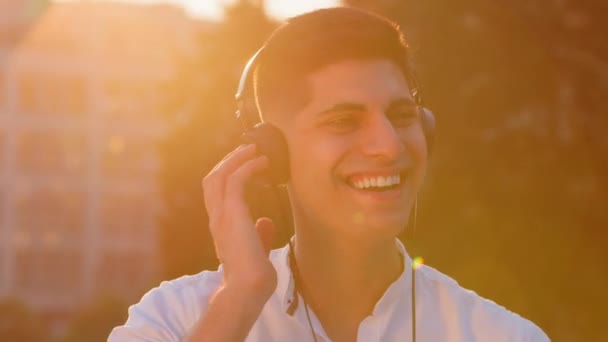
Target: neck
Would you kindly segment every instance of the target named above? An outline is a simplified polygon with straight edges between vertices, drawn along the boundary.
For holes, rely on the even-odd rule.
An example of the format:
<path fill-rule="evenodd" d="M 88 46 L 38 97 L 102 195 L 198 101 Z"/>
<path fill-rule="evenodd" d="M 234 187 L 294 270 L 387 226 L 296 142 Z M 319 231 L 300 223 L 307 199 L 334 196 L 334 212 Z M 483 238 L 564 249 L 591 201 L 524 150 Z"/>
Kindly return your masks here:
<path fill-rule="evenodd" d="M 386 290 L 399 276 L 403 270 L 403 258 L 397 248 L 394 237 L 379 241 L 358 241 L 310 236 L 303 234 L 297 234 L 295 246 L 295 254 L 300 280 L 300 289 L 304 296 L 307 304 L 319 318 L 328 332 L 332 319 L 340 318 L 338 324 L 350 325 L 356 329 L 360 321 L 372 313 L 375 306 Z"/>

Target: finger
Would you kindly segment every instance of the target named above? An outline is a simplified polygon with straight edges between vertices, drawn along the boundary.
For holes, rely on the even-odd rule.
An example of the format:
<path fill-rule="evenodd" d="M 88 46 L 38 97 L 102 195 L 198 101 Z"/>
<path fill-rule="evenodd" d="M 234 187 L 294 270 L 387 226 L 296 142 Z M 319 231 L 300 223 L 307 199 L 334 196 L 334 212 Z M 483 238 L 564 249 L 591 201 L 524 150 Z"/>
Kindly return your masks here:
<path fill-rule="evenodd" d="M 261 241 L 266 255 L 270 253 L 274 239 L 275 233 L 275 226 L 273 221 L 268 218 L 264 217 L 257 220 L 255 227 L 257 231 L 259 237 Z"/>
<path fill-rule="evenodd" d="M 209 221 L 209 226 L 214 227 L 219 218 L 218 215 L 218 208 L 221 208 L 222 201 L 221 194 L 220 184 L 207 176 L 201 181 L 201 188 L 203 191 L 204 205 L 208 215 Z"/>
<path fill-rule="evenodd" d="M 235 149 L 229 153 L 219 162 L 215 166 L 210 173 L 217 173 L 218 170 L 223 170 L 229 172 L 240 164 L 244 161 L 251 158 L 255 155 L 256 151 L 256 144 L 247 144 L 245 145 L 240 145 Z"/>
<path fill-rule="evenodd" d="M 255 155 L 255 145 L 241 145 L 224 158 L 221 162 L 217 164 L 209 174 L 203 178 L 202 185 L 206 209 L 207 209 L 210 219 L 218 215 L 213 213 L 217 211 L 216 207 L 221 207 L 223 202 L 223 197 L 226 179 L 225 179 L 233 170 L 246 161 L 254 157 Z"/>
<path fill-rule="evenodd" d="M 247 149 L 250 144 L 241 144 L 224 156 L 214 167 L 210 172 L 212 172 L 224 161 L 229 158 L 236 153 L 244 149 Z"/>
<path fill-rule="evenodd" d="M 254 225 L 249 209 L 248 205 L 245 200 L 244 193 L 245 182 L 255 173 L 267 167 L 268 163 L 266 156 L 260 156 L 260 157 L 247 161 L 228 177 L 224 193 L 224 203 L 218 206 L 216 210 L 215 216 L 221 224 L 210 226 L 213 237 L 220 245 L 224 243 L 224 241 L 232 239 L 244 239 L 246 240 L 257 239 L 256 234 L 253 229 Z"/>
<path fill-rule="evenodd" d="M 225 190 L 226 202 L 230 201 L 232 203 L 224 203 L 225 206 L 230 205 L 234 205 L 233 201 L 238 200 L 244 201 L 245 184 L 254 174 L 263 170 L 268 167 L 268 158 L 265 156 L 261 156 L 248 161 L 231 174 L 227 180 Z"/>

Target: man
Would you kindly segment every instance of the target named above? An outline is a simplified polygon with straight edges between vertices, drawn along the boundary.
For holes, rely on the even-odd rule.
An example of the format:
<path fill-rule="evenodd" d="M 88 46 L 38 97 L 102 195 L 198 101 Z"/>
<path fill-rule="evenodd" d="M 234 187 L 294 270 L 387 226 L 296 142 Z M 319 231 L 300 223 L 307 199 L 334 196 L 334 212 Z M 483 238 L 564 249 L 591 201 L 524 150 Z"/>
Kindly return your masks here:
<path fill-rule="evenodd" d="M 540 341 L 548 341 L 547 337 L 536 325 L 496 304 L 460 287 L 456 282 L 431 267 L 423 266 L 413 272 L 412 261 L 396 236 L 404 229 L 413 210 L 427 165 L 429 134 L 425 114 L 415 101 L 407 48 L 398 29 L 385 19 L 355 9 L 335 8 L 315 11 L 291 19 L 272 35 L 257 58 L 255 70 L 255 99 L 262 120 L 282 132 L 289 151 L 289 177 L 287 185 L 296 235 L 283 249 L 268 251 L 275 226 L 268 218 L 251 218 L 245 198 L 245 186 L 273 164 L 254 144 L 240 146 L 224 158 L 204 179 L 203 186 L 210 227 L 222 266 L 215 272 L 208 271 L 163 283 L 130 308 L 127 324 L 113 329 L 109 341 Z"/>

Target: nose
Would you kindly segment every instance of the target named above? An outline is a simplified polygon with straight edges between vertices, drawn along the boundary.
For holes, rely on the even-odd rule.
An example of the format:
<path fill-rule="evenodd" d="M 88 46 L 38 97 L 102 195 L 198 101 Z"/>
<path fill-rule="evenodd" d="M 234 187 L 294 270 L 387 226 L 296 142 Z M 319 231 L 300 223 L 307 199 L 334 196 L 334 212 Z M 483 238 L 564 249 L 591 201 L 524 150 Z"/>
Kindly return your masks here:
<path fill-rule="evenodd" d="M 364 130 L 364 138 L 362 141 L 362 149 L 365 155 L 378 159 L 391 162 L 396 161 L 403 152 L 405 147 L 401 138 L 391 121 L 382 112 L 381 115 L 375 115 L 373 119 L 370 119 Z"/>

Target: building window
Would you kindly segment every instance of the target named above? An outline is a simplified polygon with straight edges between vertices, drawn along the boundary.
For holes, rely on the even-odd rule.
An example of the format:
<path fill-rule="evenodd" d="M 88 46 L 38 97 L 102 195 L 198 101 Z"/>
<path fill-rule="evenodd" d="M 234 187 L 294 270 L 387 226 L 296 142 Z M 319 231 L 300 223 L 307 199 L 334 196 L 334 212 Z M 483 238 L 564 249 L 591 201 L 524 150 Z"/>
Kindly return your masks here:
<path fill-rule="evenodd" d="M 52 189 L 36 189 L 28 191 L 21 189 L 16 193 L 16 217 L 17 237 L 28 245 L 32 242 L 48 247 L 54 247 L 71 241 L 77 243 L 81 240 L 85 221 L 86 207 L 86 199 L 84 191 L 73 190 L 57 187 Z"/>
<path fill-rule="evenodd" d="M 26 115 L 80 116 L 83 116 L 86 112 L 86 89 L 83 75 L 57 74 L 48 72 L 34 71 L 22 72 L 18 77 L 17 90 L 18 92 L 17 111 Z"/>
<path fill-rule="evenodd" d="M 15 284 L 18 291 L 26 293 L 35 293 L 38 295 L 73 295 L 81 286 L 81 268 L 82 256 L 80 252 L 74 249 L 58 248 L 48 249 L 33 245 L 25 248 L 17 248 L 15 265 L 16 275 Z"/>
<path fill-rule="evenodd" d="M 116 120 L 133 119 L 141 122 L 150 121 L 160 118 L 167 110 L 165 84 L 159 81 L 147 80 L 110 79 L 105 81 L 102 87 L 104 102 L 106 106 L 104 110 L 107 117 L 111 120 Z"/>
<path fill-rule="evenodd" d="M 106 251 L 100 259 L 97 270 L 97 279 L 102 281 L 97 281 L 98 286 L 97 290 L 100 292 L 108 292 L 122 294 L 131 297 L 135 295 L 141 295 L 141 291 L 149 286 L 146 282 L 150 280 L 151 268 L 155 262 L 145 255 L 131 252 L 112 252 Z"/>
<path fill-rule="evenodd" d="M 86 140 L 83 134 L 75 134 L 52 132 L 29 131 L 18 134 L 17 141 L 17 164 L 20 171 L 26 174 L 50 175 L 59 174 L 75 176 L 84 175 L 86 166 L 85 164 Z"/>
<path fill-rule="evenodd" d="M 138 245 L 146 247 L 154 244 L 155 233 L 154 229 L 158 212 L 156 202 L 155 204 L 156 197 L 150 194 L 108 193 L 104 193 L 101 206 L 101 222 L 104 239 L 132 245 Z"/>
<path fill-rule="evenodd" d="M 136 178 L 141 179 L 148 176 L 150 181 L 154 181 L 153 178 L 157 171 L 159 162 L 156 149 L 157 147 L 154 141 L 150 139 L 129 137 L 121 135 L 106 136 L 102 158 L 103 175 L 118 178 Z"/>

